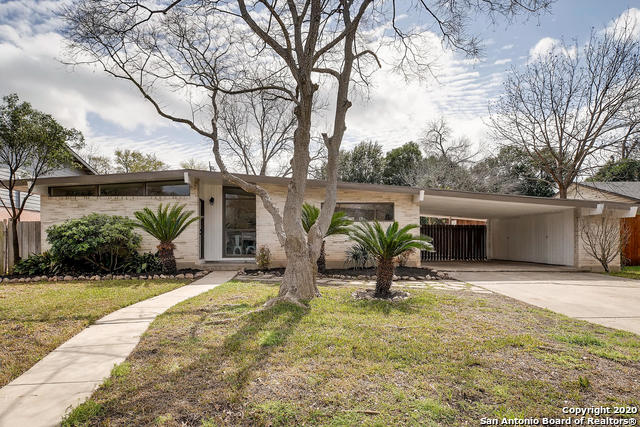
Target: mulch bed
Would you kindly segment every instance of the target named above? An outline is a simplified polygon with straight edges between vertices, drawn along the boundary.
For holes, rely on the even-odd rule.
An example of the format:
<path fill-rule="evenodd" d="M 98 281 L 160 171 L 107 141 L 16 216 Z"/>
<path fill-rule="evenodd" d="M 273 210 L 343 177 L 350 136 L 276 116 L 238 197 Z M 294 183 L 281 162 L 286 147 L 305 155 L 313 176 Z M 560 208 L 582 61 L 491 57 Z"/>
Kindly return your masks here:
<path fill-rule="evenodd" d="M 435 280 L 450 279 L 450 277 L 444 273 L 428 268 L 408 267 L 398 266 L 395 270 L 395 280 Z M 319 277 L 346 279 L 352 278 L 363 279 L 373 279 L 376 275 L 376 269 L 372 267 L 361 269 L 328 269 L 323 273 L 319 274 Z M 253 276 L 270 275 L 278 277 L 284 275 L 285 268 L 271 268 L 262 270 L 256 269 L 248 269 L 244 270 L 244 274 L 248 276 Z"/>

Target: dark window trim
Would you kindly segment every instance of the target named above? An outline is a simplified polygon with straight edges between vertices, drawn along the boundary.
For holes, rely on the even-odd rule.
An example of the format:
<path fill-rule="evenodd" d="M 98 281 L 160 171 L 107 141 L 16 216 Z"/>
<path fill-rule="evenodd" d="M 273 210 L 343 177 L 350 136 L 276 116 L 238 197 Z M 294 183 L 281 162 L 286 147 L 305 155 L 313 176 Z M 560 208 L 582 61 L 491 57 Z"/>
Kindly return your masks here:
<path fill-rule="evenodd" d="M 177 180 L 164 180 L 160 181 L 152 181 L 142 182 L 136 181 L 132 182 L 110 183 L 90 185 L 92 184 L 84 185 L 54 186 L 48 187 L 48 196 L 51 197 L 189 197 L 191 194 L 191 186 L 183 181 Z M 144 195 L 129 195 L 125 196 L 103 195 L 100 194 L 100 189 L 102 185 L 116 185 L 119 184 L 144 184 Z M 186 195 L 173 195 L 169 196 L 157 195 L 149 195 L 147 191 L 147 184 L 176 183 L 172 185 L 179 185 L 178 182 L 183 185 L 187 185 L 190 193 Z M 96 195 L 94 196 L 52 195 L 52 190 L 58 188 L 75 188 L 78 187 L 95 187 L 96 191 Z"/>
<path fill-rule="evenodd" d="M 391 205 L 392 209 L 393 217 L 393 219 L 389 220 L 377 220 L 380 222 L 391 222 L 395 221 L 395 203 L 393 202 L 367 202 L 347 201 L 337 201 L 336 204 L 336 209 L 333 211 L 338 211 L 337 206 L 343 204 L 341 205 L 347 204 L 370 205 L 379 205 L 384 204 Z M 355 221 L 358 222 L 366 222 L 364 221 Z M 370 220 L 373 221 L 375 220 Z"/>

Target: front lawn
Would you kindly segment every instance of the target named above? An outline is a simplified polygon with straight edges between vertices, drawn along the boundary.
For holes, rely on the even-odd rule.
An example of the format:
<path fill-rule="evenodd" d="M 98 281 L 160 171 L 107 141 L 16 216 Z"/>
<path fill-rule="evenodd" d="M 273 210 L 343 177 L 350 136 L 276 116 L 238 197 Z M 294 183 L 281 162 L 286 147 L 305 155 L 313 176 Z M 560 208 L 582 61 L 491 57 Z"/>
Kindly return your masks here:
<path fill-rule="evenodd" d="M 479 425 L 480 417 L 508 417 L 563 416 L 560 408 L 640 403 L 640 336 L 572 319 L 495 294 L 476 294 L 471 292 L 409 289 L 413 296 L 405 302 L 355 301 L 350 297 L 355 288 L 321 287 L 322 297 L 313 300 L 309 311 L 290 305 L 279 305 L 267 311 L 254 311 L 277 292 L 277 286 L 249 283 L 231 282 L 178 305 L 156 319 L 128 360 L 114 370 L 112 376 L 89 400 L 71 413 L 66 425 L 193 425 L 417 425 L 438 426 Z"/>
<path fill-rule="evenodd" d="M 190 280 L 111 280 L 106 281 L 0 284 L 0 386 L 3 386 L 24 372 L 44 356 L 87 326 L 103 316 L 120 308 L 174 289 L 186 284 Z"/>
<path fill-rule="evenodd" d="M 626 266 L 621 269 L 621 271 L 614 272 L 610 272 L 609 274 L 615 276 L 620 277 L 640 280 L 640 266 Z"/>

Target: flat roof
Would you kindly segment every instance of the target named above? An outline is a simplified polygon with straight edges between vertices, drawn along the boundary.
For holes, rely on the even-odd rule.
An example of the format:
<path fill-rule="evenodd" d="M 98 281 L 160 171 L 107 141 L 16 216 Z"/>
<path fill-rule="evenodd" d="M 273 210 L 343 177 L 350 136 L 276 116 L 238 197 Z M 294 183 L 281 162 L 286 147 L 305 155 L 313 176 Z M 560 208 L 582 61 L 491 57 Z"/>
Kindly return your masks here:
<path fill-rule="evenodd" d="M 612 209 L 626 209 L 638 205 L 631 203 L 599 201 L 576 199 L 564 199 L 540 197 L 434 189 L 424 189 L 416 187 L 344 182 L 338 182 L 338 188 L 377 192 L 408 194 L 413 194 L 420 206 L 420 215 L 448 216 L 480 218 L 493 218 L 559 212 L 575 208 L 593 209 L 603 203 Z M 226 182 L 221 172 L 185 169 L 163 171 L 55 177 L 38 178 L 37 192 L 42 193 L 46 192 L 45 187 L 133 182 L 148 182 L 168 180 L 183 180 L 186 173 L 190 179 L 194 178 L 209 181 Z M 233 174 L 251 183 L 279 185 L 288 185 L 291 178 L 240 174 Z M 309 179 L 306 184 L 310 187 L 321 188 L 326 186 L 326 180 Z M 26 189 L 28 180 L 18 180 L 18 189 Z"/>

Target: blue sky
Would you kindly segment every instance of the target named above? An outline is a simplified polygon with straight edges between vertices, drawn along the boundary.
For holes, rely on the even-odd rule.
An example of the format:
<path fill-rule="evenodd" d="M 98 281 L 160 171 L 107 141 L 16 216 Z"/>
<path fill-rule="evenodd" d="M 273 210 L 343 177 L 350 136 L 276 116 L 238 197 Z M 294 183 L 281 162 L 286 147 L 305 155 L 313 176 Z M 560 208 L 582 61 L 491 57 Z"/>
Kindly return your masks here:
<path fill-rule="evenodd" d="M 486 19 L 477 19 L 469 30 L 481 37 L 485 43 L 484 55 L 477 60 L 470 60 L 461 55 L 443 51 L 433 53 L 438 57 L 437 80 L 406 82 L 386 68 L 375 75 L 371 92 L 366 96 L 354 96 L 354 106 L 349 113 L 345 138 L 343 146 L 348 148 L 363 139 L 375 139 L 388 149 L 419 138 L 427 121 L 444 116 L 451 124 L 458 136 L 467 136 L 481 147 L 490 147 L 484 123 L 488 102 L 500 93 L 502 79 L 509 68 L 523 65 L 535 49 L 543 48 L 556 39 L 585 41 L 593 27 L 600 27 L 619 17 L 628 8 L 640 19 L 640 1 L 597 1 L 559 0 L 553 7 L 551 14 L 526 20 L 518 19 L 509 26 L 499 20 L 494 26 Z M 212 159 L 208 142 L 188 130 L 159 118 L 134 90 L 124 82 L 116 81 L 101 71 L 80 67 L 72 69 L 60 63 L 64 41 L 56 32 L 60 25 L 53 11 L 60 5 L 59 1 L 3 0 L 0 4 L 0 94 L 15 92 L 38 108 L 50 113 L 64 124 L 81 129 L 93 151 L 109 155 L 117 148 L 132 148 L 155 153 L 172 166 L 192 157 L 207 161 Z"/>

